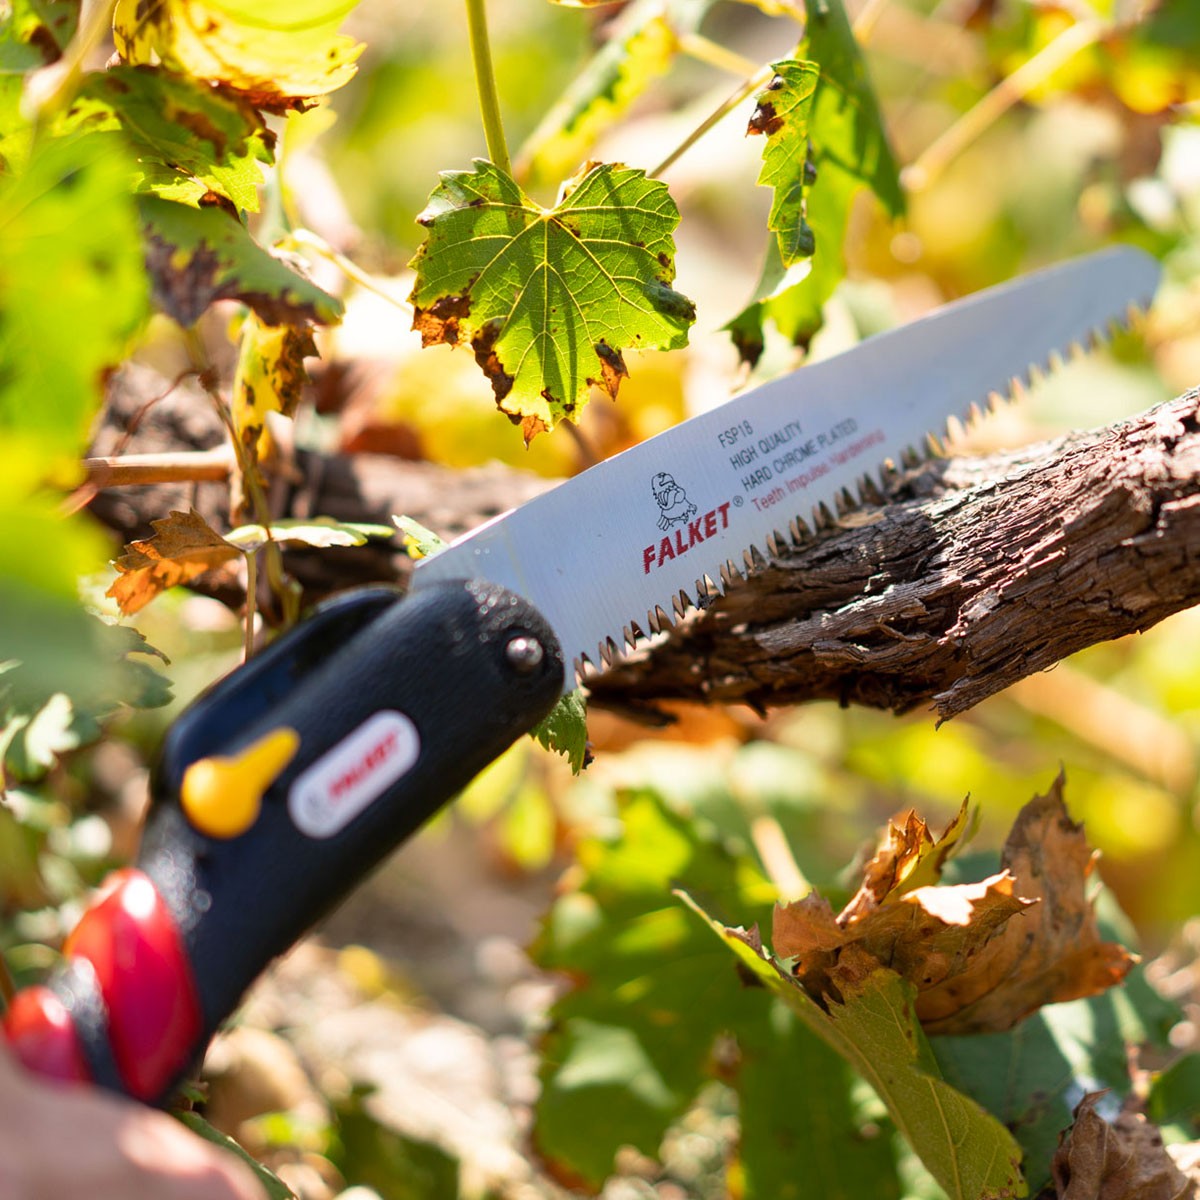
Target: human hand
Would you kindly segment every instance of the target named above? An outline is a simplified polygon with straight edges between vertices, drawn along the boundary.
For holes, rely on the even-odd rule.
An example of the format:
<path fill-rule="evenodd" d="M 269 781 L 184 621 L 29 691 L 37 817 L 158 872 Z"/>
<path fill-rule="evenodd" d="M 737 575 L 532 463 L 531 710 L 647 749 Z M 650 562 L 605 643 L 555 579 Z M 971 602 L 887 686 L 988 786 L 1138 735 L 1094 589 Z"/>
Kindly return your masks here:
<path fill-rule="evenodd" d="M 165 1114 L 83 1085 L 45 1082 L 17 1065 L 6 1050 L 0 1047 L 0 1195 L 6 1200 L 58 1200 L 70 1196 L 85 1196 L 90 1200 L 125 1200 L 143 1196 L 150 1200 L 263 1200 L 264 1192 L 247 1167 L 228 1153 L 200 1139 Z"/>

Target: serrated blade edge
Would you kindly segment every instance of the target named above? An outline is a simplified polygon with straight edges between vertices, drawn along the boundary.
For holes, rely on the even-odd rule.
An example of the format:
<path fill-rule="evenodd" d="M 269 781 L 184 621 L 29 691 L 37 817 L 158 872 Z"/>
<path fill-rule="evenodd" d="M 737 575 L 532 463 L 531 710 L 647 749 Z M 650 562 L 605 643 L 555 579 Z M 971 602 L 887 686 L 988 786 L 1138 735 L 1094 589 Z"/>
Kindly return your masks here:
<path fill-rule="evenodd" d="M 598 465 L 459 539 L 444 551 L 417 565 L 412 588 L 447 579 L 478 578 L 505 586 L 531 601 L 545 616 L 560 639 L 567 665 L 563 690 L 571 688 L 584 662 L 605 663 L 639 632 L 651 632 L 672 622 L 692 603 L 751 570 L 768 541 L 832 519 L 872 486 L 871 473 L 920 460 L 928 439 L 941 437 L 950 418 L 964 421 L 1076 348 L 1091 345 L 1098 334 L 1152 299 L 1160 275 L 1156 260 L 1133 248 L 1118 247 L 1029 275 L 950 304 L 911 324 L 872 337 L 844 354 L 807 366 L 741 395 Z"/>

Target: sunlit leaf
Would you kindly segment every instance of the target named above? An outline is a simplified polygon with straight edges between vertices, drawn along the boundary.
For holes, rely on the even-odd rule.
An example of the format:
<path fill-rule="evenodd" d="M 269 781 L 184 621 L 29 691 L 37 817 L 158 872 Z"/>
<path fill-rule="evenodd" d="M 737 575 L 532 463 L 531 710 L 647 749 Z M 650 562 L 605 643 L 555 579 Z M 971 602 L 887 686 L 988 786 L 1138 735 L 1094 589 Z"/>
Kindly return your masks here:
<path fill-rule="evenodd" d="M 807 222 L 807 194 L 815 177 L 815 169 L 810 156 L 809 123 L 820 70 L 815 63 L 788 60 L 772 64 L 775 75 L 768 87 L 756 96 L 756 108 L 748 126 L 748 133 L 764 136 L 763 165 L 757 181 L 759 185 L 773 188 L 773 200 L 767 227 L 776 233 L 781 261 L 786 268 L 812 256 L 815 246 L 812 231 Z"/>
<path fill-rule="evenodd" d="M 530 731 L 540 744 L 567 757 L 573 772 L 577 774 L 583 769 L 588 757 L 586 710 L 586 700 L 581 689 L 576 689 L 561 698 L 549 714 Z"/>
<path fill-rule="evenodd" d="M 217 89 L 196 79 L 151 66 L 119 67 L 87 76 L 62 121 L 67 128 L 123 131 L 141 167 L 136 187 L 170 198 L 195 200 L 211 191 L 227 198 L 239 209 L 258 210 L 258 186 L 262 181 L 261 164 L 272 164 L 275 138 L 258 112 L 243 98 Z"/>
<path fill-rule="evenodd" d="M 138 611 L 167 588 L 183 584 L 238 557 L 242 551 L 213 530 L 193 508 L 188 513 L 172 511 L 167 517 L 151 522 L 155 533 L 148 539 L 132 541 L 114 565 L 118 574 L 106 594 L 115 599 L 122 612 L 128 615 Z"/>
<path fill-rule="evenodd" d="M 305 107 L 304 100 L 325 95 L 344 85 L 353 76 L 362 45 L 336 31 L 357 0 L 161 0 L 119 0 L 114 17 L 114 37 L 119 55 L 130 64 L 151 64 L 160 61 L 174 71 L 213 81 L 242 93 L 256 106 L 278 111 Z"/>
<path fill-rule="evenodd" d="M 691 301 L 670 287 L 674 277 L 674 231 L 679 214 L 664 184 L 646 178 L 643 172 L 612 164 L 591 165 L 565 186 L 560 202 L 548 210 L 529 200 L 512 179 L 487 162 L 478 161 L 472 172 L 446 172 L 419 220 L 429 233 L 415 260 L 414 328 L 421 332 L 423 344 L 469 345 L 492 385 L 499 406 L 522 426 L 526 441 L 563 418 L 577 417 L 594 383 L 614 398 L 625 372 L 624 349 L 673 349 L 684 345 L 695 314 Z"/>
<path fill-rule="evenodd" d="M 625 7 L 607 30 L 607 39 L 578 74 L 528 138 L 516 161 L 516 175 L 537 180 L 558 180 L 584 161 L 602 133 L 616 123 L 643 92 L 669 69 L 679 45 L 661 0 L 637 0 Z"/>
<path fill-rule="evenodd" d="M 145 195 L 139 203 L 147 234 L 146 265 L 152 280 L 154 296 L 160 307 L 182 325 L 191 326 L 213 301 L 232 298 L 247 304 L 266 324 L 278 326 L 308 322 L 327 324 L 340 320 L 342 304 L 254 241 L 244 226 L 218 206 L 197 208 Z"/>
<path fill-rule="evenodd" d="M 1071 821 L 1063 804 L 1061 776 L 1047 795 L 1033 798 L 1020 812 L 1001 857 L 1001 871 L 978 882 L 935 886 L 941 863 L 965 825 L 965 807 L 947 832 L 943 852 L 912 816 L 903 832 L 891 827 L 888 843 L 865 868 L 865 881 L 851 902 L 836 916 L 828 900 L 815 892 L 774 912 L 772 945 L 776 955 L 794 960 L 793 975 L 816 999 L 831 994 L 833 973 L 849 947 L 896 971 L 918 990 L 914 1008 L 927 1032 L 964 1034 L 1007 1030 L 1039 1007 L 1098 993 L 1122 981 L 1135 959 L 1119 945 L 1101 938 L 1088 889 L 1093 857 L 1080 827 Z"/>
<path fill-rule="evenodd" d="M 322 548 L 362 546 L 372 538 L 390 538 L 395 535 L 392 527 L 367 523 L 339 522 L 331 518 L 296 519 L 275 520 L 269 527 L 270 539 L 285 544 Z M 267 531 L 260 525 L 246 525 L 233 530 L 225 536 L 224 540 L 247 553 L 252 553 L 267 542 Z"/>
<path fill-rule="evenodd" d="M 411 558 L 418 560 L 435 554 L 446 546 L 446 541 L 410 516 L 393 516 L 393 522 L 401 533 L 405 550 Z"/>
<path fill-rule="evenodd" d="M 811 103 L 809 126 L 815 175 L 804 198 L 804 213 L 815 247 L 811 270 L 783 287 L 786 268 L 773 237 L 752 303 L 728 324 L 741 358 L 753 364 L 764 346 L 764 325 L 769 319 L 792 344 L 805 346 L 822 323 L 822 308 L 845 273 L 843 247 L 851 204 L 862 188 L 869 188 L 892 215 L 904 208 L 897 169 L 890 149 L 879 106 L 841 0 L 806 0 L 806 35 L 793 58 L 815 61 L 821 76 Z"/>

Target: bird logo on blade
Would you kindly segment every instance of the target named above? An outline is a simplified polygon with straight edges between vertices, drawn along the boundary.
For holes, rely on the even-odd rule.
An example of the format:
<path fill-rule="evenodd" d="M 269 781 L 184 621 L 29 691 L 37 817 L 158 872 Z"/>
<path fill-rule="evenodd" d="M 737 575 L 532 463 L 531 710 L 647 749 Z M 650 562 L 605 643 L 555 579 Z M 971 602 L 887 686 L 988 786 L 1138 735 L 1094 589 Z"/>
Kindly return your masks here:
<path fill-rule="evenodd" d="M 651 484 L 652 493 L 660 511 L 658 522 L 659 529 L 667 531 L 671 526 L 688 522 L 697 512 L 696 505 L 688 499 L 686 492 L 680 487 L 669 473 L 660 472 L 653 476 Z"/>
<path fill-rule="evenodd" d="M 731 501 L 727 501 L 704 513 L 700 513 L 698 508 L 670 473 L 658 472 L 651 479 L 651 491 L 659 510 L 658 527 L 667 535 L 643 549 L 643 573 L 645 574 L 682 554 L 728 527 Z"/>

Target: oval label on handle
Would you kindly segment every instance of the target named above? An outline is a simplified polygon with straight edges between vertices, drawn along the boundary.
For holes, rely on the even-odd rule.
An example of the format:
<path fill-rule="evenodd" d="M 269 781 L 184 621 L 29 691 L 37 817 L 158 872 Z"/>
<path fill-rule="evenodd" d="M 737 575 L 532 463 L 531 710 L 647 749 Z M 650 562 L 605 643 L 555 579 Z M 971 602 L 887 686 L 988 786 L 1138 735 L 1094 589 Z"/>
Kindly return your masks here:
<path fill-rule="evenodd" d="M 396 710 L 383 710 L 374 714 L 303 771 L 293 782 L 288 794 L 288 812 L 299 831 L 314 839 L 329 838 L 338 833 L 413 766 L 419 754 L 420 744 L 417 730 L 409 718 Z"/>

